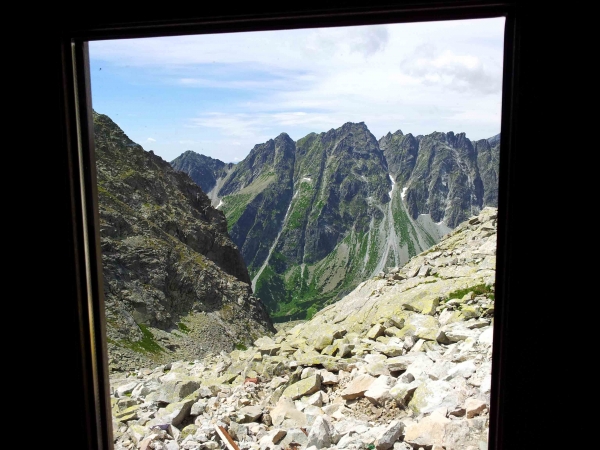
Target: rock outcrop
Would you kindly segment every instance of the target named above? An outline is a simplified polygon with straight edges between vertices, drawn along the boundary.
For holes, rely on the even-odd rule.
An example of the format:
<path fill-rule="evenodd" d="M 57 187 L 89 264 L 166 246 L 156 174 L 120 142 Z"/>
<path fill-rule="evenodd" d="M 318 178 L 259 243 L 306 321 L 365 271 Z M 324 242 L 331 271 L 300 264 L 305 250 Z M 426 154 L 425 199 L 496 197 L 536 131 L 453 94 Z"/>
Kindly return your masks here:
<path fill-rule="evenodd" d="M 169 163 L 130 140 L 116 124 L 105 115 L 94 113 L 100 234 L 110 370 L 120 371 L 131 368 L 150 367 L 184 358 L 196 359 L 212 351 L 227 350 L 251 344 L 258 337 L 275 331 L 265 307 L 252 293 L 247 267 L 237 247 L 228 235 L 224 213 L 212 207 L 208 197 L 188 175 L 173 169 Z"/>
<path fill-rule="evenodd" d="M 202 359 L 184 361 L 112 375 L 110 382 L 115 449 L 234 449 L 278 450 L 287 449 L 476 450 L 487 448 L 490 401 L 496 242 L 496 208 L 483 208 L 479 214 L 465 221 L 433 247 L 413 258 L 403 267 L 393 269 L 363 282 L 342 300 L 316 313 L 310 321 L 280 324 L 275 335 L 261 337 L 246 349 L 217 353 Z"/>

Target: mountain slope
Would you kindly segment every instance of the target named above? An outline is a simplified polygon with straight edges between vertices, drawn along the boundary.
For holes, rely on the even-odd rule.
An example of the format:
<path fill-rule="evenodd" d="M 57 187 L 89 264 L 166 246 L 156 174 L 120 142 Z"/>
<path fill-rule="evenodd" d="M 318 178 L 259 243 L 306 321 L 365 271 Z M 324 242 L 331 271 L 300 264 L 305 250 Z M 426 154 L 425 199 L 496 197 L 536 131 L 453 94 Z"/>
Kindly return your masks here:
<path fill-rule="evenodd" d="M 224 211 L 232 238 L 241 250 L 252 278 L 253 291 L 267 305 L 274 321 L 302 318 L 341 298 L 363 280 L 389 267 L 401 266 L 418 253 L 432 246 L 459 223 L 487 206 L 497 206 L 497 174 L 499 162 L 499 137 L 472 142 L 462 133 L 435 133 L 417 137 L 397 131 L 376 140 L 364 123 L 346 123 L 342 127 L 318 134 L 312 133 L 294 143 L 285 133 L 266 143 L 255 146 L 246 159 L 221 178 L 215 173 L 215 182 L 209 192 L 215 206 Z"/>
<path fill-rule="evenodd" d="M 113 376 L 110 381 L 115 447 L 121 448 L 132 442 L 141 448 L 216 448 L 229 437 L 232 448 L 367 449 L 488 449 L 496 254 L 496 208 L 485 208 L 476 216 L 470 217 L 433 247 L 411 259 L 404 267 L 364 281 L 346 297 L 314 315 L 311 321 L 280 325 L 276 336 L 259 338 L 246 350 L 237 350 L 196 361 L 183 361 L 137 372 L 128 376 Z"/>
<path fill-rule="evenodd" d="M 236 345 L 246 345 L 258 336 L 274 331 L 267 312 L 260 300 L 252 295 L 247 267 L 237 247 L 227 234 L 226 219 L 222 212 L 212 207 L 209 199 L 187 175 L 172 168 L 170 164 L 130 140 L 116 124 L 105 115 L 94 113 L 99 213 L 108 342 L 111 371 L 175 360 L 185 357 L 193 359 L 210 351 L 231 350 Z"/>

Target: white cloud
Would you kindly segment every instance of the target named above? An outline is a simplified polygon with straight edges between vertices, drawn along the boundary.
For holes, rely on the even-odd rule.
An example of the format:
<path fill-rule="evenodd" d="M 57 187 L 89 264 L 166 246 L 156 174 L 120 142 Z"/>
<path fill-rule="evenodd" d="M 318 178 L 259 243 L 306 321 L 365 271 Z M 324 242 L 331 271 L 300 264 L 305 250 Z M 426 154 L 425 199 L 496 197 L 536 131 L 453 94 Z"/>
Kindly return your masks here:
<path fill-rule="evenodd" d="M 448 49 L 441 51 L 431 44 L 427 44 L 416 49 L 413 54 L 401 61 L 400 66 L 404 73 L 412 77 L 419 83 L 426 85 L 438 85 L 448 89 L 475 94 L 501 93 L 502 75 L 501 66 L 485 67 L 480 57 L 468 54 L 458 54 Z"/>
<path fill-rule="evenodd" d="M 379 51 L 383 51 L 389 40 L 389 34 L 387 26 L 380 26 L 367 29 L 362 33 L 357 34 L 351 42 L 353 52 L 361 53 L 365 56 L 369 56 Z"/>
<path fill-rule="evenodd" d="M 191 119 L 192 127 L 199 127 L 212 128 L 226 131 L 229 136 L 241 137 L 241 138 L 259 135 L 264 131 L 265 127 L 264 117 L 255 115 L 245 114 L 227 114 L 216 112 L 210 112 L 198 117 Z"/>
<path fill-rule="evenodd" d="M 441 131 L 466 132 L 470 140 L 495 136 L 500 130 L 500 117 L 504 18 L 491 19 L 276 31 L 90 42 L 90 57 L 104 69 L 92 71 L 93 77 L 120 76 L 124 83 L 119 89 L 93 90 L 94 95 L 115 97 L 106 107 L 118 113 L 127 105 L 138 117 L 127 125 L 141 131 L 123 129 L 133 140 L 138 135 L 144 137 L 142 123 L 153 126 L 154 151 L 171 161 L 184 149 L 192 149 L 225 161 L 241 160 L 252 147 L 285 132 L 296 140 L 311 132 L 323 132 L 350 122 L 364 122 L 377 138 L 399 129 L 415 135 Z M 139 96 L 144 89 L 155 89 L 143 97 L 150 99 L 136 110 L 127 96 L 129 88 Z M 179 89 L 176 102 L 171 89 Z M 94 96 L 94 104 L 104 100 Z M 108 110 L 102 112 L 114 118 Z"/>
<path fill-rule="evenodd" d="M 147 138 L 147 141 L 150 142 L 156 142 L 156 139 L 152 138 Z"/>

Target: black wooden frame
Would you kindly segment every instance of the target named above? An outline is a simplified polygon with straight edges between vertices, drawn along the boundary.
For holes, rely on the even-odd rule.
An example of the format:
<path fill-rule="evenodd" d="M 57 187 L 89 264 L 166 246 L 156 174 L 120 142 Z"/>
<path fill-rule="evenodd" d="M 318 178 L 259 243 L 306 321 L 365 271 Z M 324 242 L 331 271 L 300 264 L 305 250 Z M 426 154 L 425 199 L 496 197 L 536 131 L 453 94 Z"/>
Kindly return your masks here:
<path fill-rule="evenodd" d="M 127 10 L 69 11 L 46 27 L 44 48 L 51 59 L 48 86 L 52 93 L 50 130 L 56 146 L 51 165 L 57 175 L 48 181 L 47 188 L 56 198 L 56 220 L 60 225 L 60 245 L 49 249 L 61 253 L 67 261 L 52 281 L 64 300 L 41 311 L 49 317 L 59 317 L 63 327 L 54 336 L 62 351 L 54 356 L 64 371 L 56 381 L 57 386 L 71 393 L 62 402 L 71 409 L 74 423 L 69 432 L 70 447 L 81 449 L 113 449 L 107 361 L 96 192 L 95 167 L 91 121 L 91 96 L 86 42 L 91 40 L 334 26 L 497 17 L 506 17 L 500 174 L 495 316 L 489 437 L 489 450 L 517 449 L 536 442 L 537 430 L 528 415 L 543 397 L 536 383 L 543 370 L 543 364 L 523 341 L 536 311 L 527 301 L 534 291 L 527 283 L 530 269 L 524 260 L 523 244 L 530 239 L 530 228 L 520 220 L 529 208 L 516 194 L 536 181 L 536 165 L 519 150 L 528 147 L 536 136 L 527 127 L 536 110 L 538 68 L 535 56 L 538 48 L 536 11 L 517 1 L 329 1 L 290 2 L 285 6 L 264 6 L 257 2 L 241 7 L 227 4 L 208 6 L 161 5 L 160 9 Z"/>

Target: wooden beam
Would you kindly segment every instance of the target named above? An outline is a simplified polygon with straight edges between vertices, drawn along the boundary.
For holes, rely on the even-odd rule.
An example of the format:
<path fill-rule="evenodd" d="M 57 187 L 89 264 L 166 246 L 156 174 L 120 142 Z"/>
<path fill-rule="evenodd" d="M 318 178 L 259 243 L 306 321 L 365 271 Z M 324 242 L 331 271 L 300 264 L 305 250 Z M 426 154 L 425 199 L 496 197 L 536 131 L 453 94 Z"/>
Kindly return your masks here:
<path fill-rule="evenodd" d="M 226 430 L 222 427 L 215 424 L 214 427 L 216 431 L 222 440 L 227 446 L 230 450 L 240 450 L 239 446 L 237 445 Z"/>

